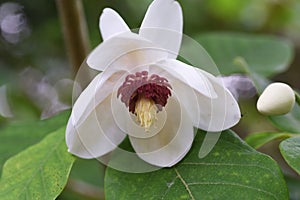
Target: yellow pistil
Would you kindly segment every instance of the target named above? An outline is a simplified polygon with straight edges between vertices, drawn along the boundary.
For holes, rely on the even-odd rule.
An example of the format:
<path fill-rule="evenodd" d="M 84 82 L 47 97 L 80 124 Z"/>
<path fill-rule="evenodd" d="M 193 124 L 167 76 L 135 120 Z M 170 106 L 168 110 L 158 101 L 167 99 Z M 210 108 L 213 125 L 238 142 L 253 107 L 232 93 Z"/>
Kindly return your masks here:
<path fill-rule="evenodd" d="M 156 119 L 157 107 L 152 99 L 149 99 L 144 97 L 140 97 L 137 101 L 135 105 L 135 115 L 137 116 L 137 120 L 140 124 L 141 127 L 144 127 L 146 132 L 148 132 L 151 126 Z"/>

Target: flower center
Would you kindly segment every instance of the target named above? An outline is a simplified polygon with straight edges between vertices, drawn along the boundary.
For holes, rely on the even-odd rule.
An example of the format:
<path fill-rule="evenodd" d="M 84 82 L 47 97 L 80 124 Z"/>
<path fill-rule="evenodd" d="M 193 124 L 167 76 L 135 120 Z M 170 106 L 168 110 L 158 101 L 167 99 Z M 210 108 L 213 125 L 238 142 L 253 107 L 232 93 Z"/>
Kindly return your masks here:
<path fill-rule="evenodd" d="M 121 96 L 121 100 L 128 108 L 131 113 L 135 114 L 139 123 L 142 128 L 143 126 L 147 132 L 151 126 L 156 119 L 156 113 L 162 110 L 162 109 L 167 103 L 169 96 L 171 96 L 171 87 L 167 79 L 159 76 L 155 74 L 148 76 L 148 71 L 142 71 L 134 74 L 130 74 L 126 77 L 124 82 L 118 90 L 117 97 Z"/>
<path fill-rule="evenodd" d="M 144 127 L 146 131 L 149 131 L 149 129 L 152 124 L 157 118 L 156 119 L 156 114 L 158 111 L 156 106 L 153 100 L 143 97 L 142 97 L 136 102 L 135 107 L 135 113 L 133 113 L 137 116 L 137 120 L 140 124 L 140 126 Z"/>

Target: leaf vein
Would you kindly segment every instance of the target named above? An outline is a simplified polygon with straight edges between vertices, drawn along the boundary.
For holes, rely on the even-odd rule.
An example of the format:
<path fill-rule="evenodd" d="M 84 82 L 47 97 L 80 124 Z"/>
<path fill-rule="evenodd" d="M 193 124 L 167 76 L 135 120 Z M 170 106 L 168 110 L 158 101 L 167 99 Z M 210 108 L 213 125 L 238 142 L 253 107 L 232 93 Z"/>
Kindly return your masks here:
<path fill-rule="evenodd" d="M 262 189 L 257 188 L 246 185 L 236 183 L 228 182 L 192 182 L 194 183 L 190 183 L 186 184 L 189 186 L 194 185 L 227 185 L 241 187 L 249 189 L 255 190 L 259 192 L 261 192 L 273 197 L 277 200 L 277 197 L 273 194 L 269 192 Z"/>
<path fill-rule="evenodd" d="M 168 187 L 168 188 L 165 192 L 161 198 L 163 200 L 167 194 L 170 190 L 172 186 L 175 182 L 176 179 L 179 178 L 178 175 L 173 178 L 175 179 L 173 179 Z"/>
<path fill-rule="evenodd" d="M 40 168 L 40 173 L 42 184 L 43 187 L 46 194 L 47 197 L 48 195 L 48 193 L 47 188 L 45 184 L 45 180 L 42 172 L 42 168 Z"/>
<path fill-rule="evenodd" d="M 180 174 L 176 168 L 174 166 L 175 173 L 176 171 L 177 176 L 180 180 L 186 189 L 188 193 L 192 200 L 196 200 L 195 199 L 190 190 L 187 183 L 185 181 Z"/>
<path fill-rule="evenodd" d="M 271 170 L 265 167 L 259 166 L 260 165 L 248 164 L 244 164 L 228 163 L 200 163 L 202 162 L 197 163 L 191 162 L 184 162 L 186 163 L 181 163 L 181 165 L 197 165 L 212 166 L 216 165 L 217 166 L 228 166 L 245 167 L 255 167 L 263 169 L 269 172 L 273 175 L 276 176 L 276 174 Z"/>

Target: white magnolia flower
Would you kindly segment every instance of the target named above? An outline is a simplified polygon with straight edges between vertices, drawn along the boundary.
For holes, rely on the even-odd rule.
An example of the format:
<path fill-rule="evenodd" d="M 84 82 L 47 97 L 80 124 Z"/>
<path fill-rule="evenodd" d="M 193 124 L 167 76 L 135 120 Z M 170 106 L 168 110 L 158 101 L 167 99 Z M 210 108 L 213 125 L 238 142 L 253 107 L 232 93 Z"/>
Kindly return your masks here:
<path fill-rule="evenodd" d="M 216 77 L 202 70 L 176 60 L 181 44 L 183 23 L 181 6 L 175 0 L 154 0 L 147 11 L 138 34 L 132 33 L 121 17 L 114 10 L 106 8 L 100 17 L 100 31 L 104 41 L 87 57 L 87 64 L 92 68 L 103 72 L 98 74 L 80 96 L 74 105 L 68 124 L 66 132 L 66 140 L 69 151 L 73 154 L 83 158 L 96 158 L 104 155 L 114 150 L 123 140 L 127 134 L 135 151 L 140 158 L 151 164 L 162 167 L 173 166 L 183 158 L 191 147 L 194 137 L 194 127 L 209 131 L 216 132 L 230 128 L 240 120 L 240 112 L 237 102 L 231 94 Z"/>
<path fill-rule="evenodd" d="M 265 115 L 281 115 L 286 114 L 291 111 L 295 103 L 295 94 L 292 88 L 288 85 L 284 83 L 277 82 L 269 85 L 268 85 L 262 93 L 257 102 L 257 108 L 259 112 Z"/>

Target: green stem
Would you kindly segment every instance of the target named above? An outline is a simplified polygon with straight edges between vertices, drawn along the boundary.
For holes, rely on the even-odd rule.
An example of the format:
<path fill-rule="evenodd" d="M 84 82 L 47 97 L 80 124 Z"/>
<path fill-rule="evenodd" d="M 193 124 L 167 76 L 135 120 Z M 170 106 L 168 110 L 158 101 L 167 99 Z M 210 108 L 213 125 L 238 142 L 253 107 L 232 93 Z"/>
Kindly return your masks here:
<path fill-rule="evenodd" d="M 242 69 L 242 71 L 248 75 L 251 75 L 251 72 L 250 71 L 247 63 L 243 57 L 236 57 L 235 59 L 234 57 L 233 63 L 238 67 L 241 69 Z"/>
<path fill-rule="evenodd" d="M 89 51 L 89 42 L 87 27 L 83 10 L 82 0 L 55 0 L 58 8 L 60 19 L 61 20 L 66 47 L 70 63 L 71 63 L 74 75 L 76 74 L 79 68 Z"/>
<path fill-rule="evenodd" d="M 297 102 L 300 107 L 300 94 L 296 91 L 294 90 L 296 100 L 296 104 Z"/>

